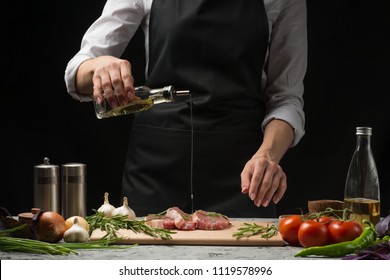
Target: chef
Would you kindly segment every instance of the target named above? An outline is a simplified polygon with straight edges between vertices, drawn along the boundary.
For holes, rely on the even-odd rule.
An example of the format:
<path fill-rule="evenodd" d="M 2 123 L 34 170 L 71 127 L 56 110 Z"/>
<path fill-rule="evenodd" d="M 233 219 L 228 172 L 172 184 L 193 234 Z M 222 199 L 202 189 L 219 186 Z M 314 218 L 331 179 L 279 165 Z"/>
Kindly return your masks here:
<path fill-rule="evenodd" d="M 171 85 L 177 89 L 190 90 L 192 97 L 175 102 L 156 105 L 146 111 L 135 114 L 130 134 L 126 162 L 124 167 L 122 196 L 128 196 L 129 204 L 138 216 L 160 212 L 175 205 L 188 213 L 198 209 L 219 212 L 232 217 L 276 217 L 276 205 L 282 198 L 287 188 L 287 177 L 279 163 L 288 149 L 297 145 L 304 133 L 303 84 L 307 61 L 306 4 L 305 0 L 244 0 L 108 0 L 101 15 L 89 28 L 82 39 L 81 49 L 68 63 L 65 73 L 65 80 L 69 94 L 79 101 L 100 101 L 104 98 L 114 107 L 125 104 L 134 98 L 134 83 L 131 72 L 131 62 L 121 55 L 140 25 L 145 35 L 146 67 L 146 85 L 153 89 Z"/>

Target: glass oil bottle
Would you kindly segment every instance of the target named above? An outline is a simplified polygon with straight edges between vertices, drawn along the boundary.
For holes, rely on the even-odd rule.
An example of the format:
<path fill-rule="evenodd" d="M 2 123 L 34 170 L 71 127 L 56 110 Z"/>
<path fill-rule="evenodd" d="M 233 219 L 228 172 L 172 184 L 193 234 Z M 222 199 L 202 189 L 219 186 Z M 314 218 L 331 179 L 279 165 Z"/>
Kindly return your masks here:
<path fill-rule="evenodd" d="M 372 127 L 356 127 L 356 146 L 350 164 L 345 184 L 344 201 L 345 208 L 349 208 L 353 213 L 351 218 L 360 223 L 365 219 L 370 221 L 375 225 L 380 219 L 380 193 L 379 178 L 371 146 Z"/>
<path fill-rule="evenodd" d="M 94 102 L 95 111 L 97 119 L 102 119 L 112 117 L 131 114 L 147 110 L 156 104 L 172 102 L 176 101 L 175 100 L 176 96 L 186 96 L 190 95 L 189 90 L 178 91 L 172 86 L 168 86 L 161 88 L 155 89 L 151 89 L 146 86 L 135 87 L 135 92 L 136 100 L 133 100 L 126 104 L 113 108 L 111 108 L 107 101 L 104 98 L 100 103 Z"/>

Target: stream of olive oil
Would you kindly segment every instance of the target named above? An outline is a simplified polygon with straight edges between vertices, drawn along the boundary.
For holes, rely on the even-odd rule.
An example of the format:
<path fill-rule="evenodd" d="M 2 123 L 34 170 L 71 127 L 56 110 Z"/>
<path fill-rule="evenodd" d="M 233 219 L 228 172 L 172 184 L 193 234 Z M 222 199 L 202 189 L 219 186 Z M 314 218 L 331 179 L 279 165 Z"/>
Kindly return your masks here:
<path fill-rule="evenodd" d="M 353 212 L 353 214 L 351 214 L 350 218 L 357 222 L 361 224 L 364 219 L 367 220 L 371 221 L 374 225 L 380 220 L 380 201 L 376 200 L 361 198 L 347 198 L 345 199 L 344 200 L 344 204 L 345 208 L 350 208 Z"/>
<path fill-rule="evenodd" d="M 119 106 L 105 113 L 100 114 L 100 118 L 106 118 L 115 116 L 119 116 L 147 110 L 154 105 L 153 100 L 148 99 L 141 100 L 132 102 L 125 105 Z M 193 102 L 191 93 L 186 93 L 181 96 L 189 96 L 188 102 L 186 102 L 189 107 L 190 113 L 190 128 L 191 132 L 190 137 L 190 180 L 190 189 L 191 209 L 194 213 L 194 209 L 193 178 L 193 173 L 194 151 L 194 139 L 193 116 Z M 177 95 L 180 96 L 180 94 Z"/>
<path fill-rule="evenodd" d="M 190 188 L 191 208 L 193 214 L 194 212 L 194 203 L 193 184 L 193 175 L 194 147 L 194 137 L 193 118 L 193 103 L 192 96 L 193 95 L 189 94 L 189 102 L 190 116 L 191 136 L 191 142 L 190 147 L 191 145 L 190 158 Z"/>

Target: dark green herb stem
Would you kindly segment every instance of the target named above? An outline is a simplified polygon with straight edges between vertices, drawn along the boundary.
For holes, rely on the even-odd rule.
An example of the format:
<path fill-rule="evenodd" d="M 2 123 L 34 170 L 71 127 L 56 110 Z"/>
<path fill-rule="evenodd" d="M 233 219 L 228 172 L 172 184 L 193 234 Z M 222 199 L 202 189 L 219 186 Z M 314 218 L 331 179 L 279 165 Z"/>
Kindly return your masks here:
<path fill-rule="evenodd" d="M 250 224 L 252 223 L 244 223 L 245 227 L 240 227 L 237 232 L 233 233 L 233 237 L 235 237 L 238 239 L 244 237 L 249 237 L 255 235 L 261 235 L 262 238 L 268 239 L 272 237 L 277 235 L 278 231 L 277 227 L 273 224 L 272 225 L 262 226 L 255 224 L 257 223 Z"/>
<path fill-rule="evenodd" d="M 311 220 L 314 219 L 318 220 L 320 217 L 325 216 L 330 216 L 336 218 L 334 219 L 345 221 L 349 219 L 350 214 L 354 213 L 353 212 L 353 211 L 347 208 L 345 208 L 342 210 L 338 210 L 331 208 L 327 208 L 323 211 L 312 213 L 307 216 L 307 220 Z"/>
<path fill-rule="evenodd" d="M 71 253 L 78 254 L 77 252 L 70 248 L 65 247 L 60 245 L 49 243 L 36 240 L 21 238 L 5 236 L 0 236 L 0 250 L 5 251 L 13 251 L 29 253 L 47 254 L 54 255 L 67 255 Z"/>
<path fill-rule="evenodd" d="M 104 216 L 104 213 L 95 211 L 95 214 L 85 217 L 90 227 L 91 232 L 96 229 L 99 229 L 106 232 L 106 235 L 103 236 L 102 239 L 107 239 L 109 240 L 117 238 L 117 231 L 120 229 L 129 229 L 136 233 L 142 232 L 156 238 L 167 239 L 165 240 L 172 239 L 171 234 L 174 234 L 174 232 L 164 229 L 158 228 L 154 228 L 146 224 L 146 221 L 142 220 L 129 220 L 126 215 L 116 215 L 112 217 L 108 217 Z"/>

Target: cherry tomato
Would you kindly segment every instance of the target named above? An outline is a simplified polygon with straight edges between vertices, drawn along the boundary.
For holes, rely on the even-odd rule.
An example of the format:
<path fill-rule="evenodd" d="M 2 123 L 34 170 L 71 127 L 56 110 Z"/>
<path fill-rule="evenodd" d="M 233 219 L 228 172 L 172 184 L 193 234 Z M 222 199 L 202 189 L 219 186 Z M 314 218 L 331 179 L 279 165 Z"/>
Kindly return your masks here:
<path fill-rule="evenodd" d="M 303 221 L 302 220 L 301 216 L 297 215 L 292 215 L 282 219 L 279 224 L 279 231 L 282 237 L 285 242 L 291 245 L 299 245 L 298 232 L 299 229 Z"/>
<path fill-rule="evenodd" d="M 336 220 L 332 217 L 328 216 L 322 216 L 318 219 L 318 223 L 319 222 L 323 224 L 328 227 L 329 227 L 330 223 L 334 220 Z"/>
<path fill-rule="evenodd" d="M 320 222 L 312 220 L 309 220 L 302 223 L 299 229 L 298 234 L 299 243 L 304 247 L 321 246 L 327 245 L 329 242 L 329 234 L 327 226 Z"/>
<path fill-rule="evenodd" d="M 359 237 L 362 232 L 362 227 L 359 223 L 352 221 L 345 221 L 335 220 L 330 223 L 328 228 L 329 230 L 330 237 L 330 241 L 333 243 L 337 243 L 341 242 L 354 240 L 355 238 Z"/>

